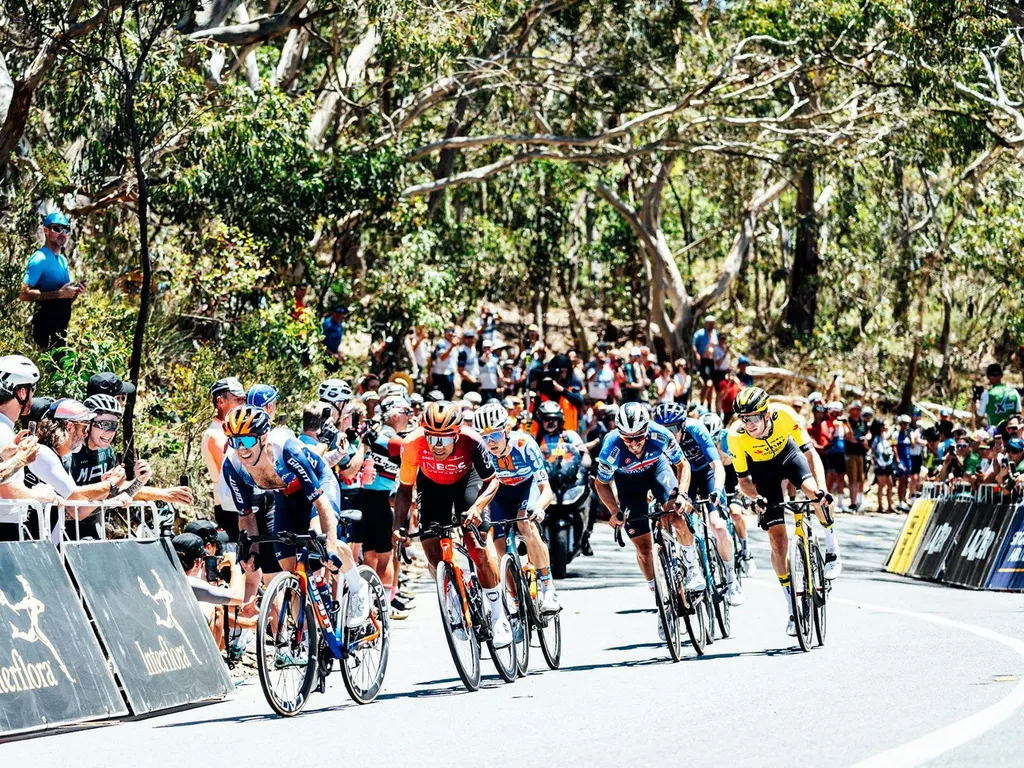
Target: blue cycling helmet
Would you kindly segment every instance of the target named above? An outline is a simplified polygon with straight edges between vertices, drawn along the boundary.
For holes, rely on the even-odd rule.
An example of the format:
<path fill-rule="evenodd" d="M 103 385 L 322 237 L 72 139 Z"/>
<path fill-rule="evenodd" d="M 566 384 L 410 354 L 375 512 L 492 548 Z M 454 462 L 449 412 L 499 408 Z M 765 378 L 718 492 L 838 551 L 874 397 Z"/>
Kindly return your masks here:
<path fill-rule="evenodd" d="M 275 402 L 279 396 L 278 390 L 272 386 L 265 384 L 254 384 L 248 391 L 246 397 L 246 404 L 254 407 L 263 409 L 268 405 Z"/>
<path fill-rule="evenodd" d="M 681 404 L 674 402 L 663 402 L 656 405 L 653 412 L 654 421 L 659 425 L 668 427 L 683 424 L 687 417 L 686 408 Z"/>

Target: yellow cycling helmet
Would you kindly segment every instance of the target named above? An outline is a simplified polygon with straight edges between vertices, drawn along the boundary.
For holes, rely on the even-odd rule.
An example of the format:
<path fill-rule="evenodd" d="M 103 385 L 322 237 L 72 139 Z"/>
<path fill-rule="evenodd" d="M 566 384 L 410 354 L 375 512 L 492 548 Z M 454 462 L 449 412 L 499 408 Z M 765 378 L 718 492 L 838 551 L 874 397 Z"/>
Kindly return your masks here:
<path fill-rule="evenodd" d="M 734 412 L 739 416 L 753 415 L 765 413 L 770 405 L 771 401 L 770 397 L 766 391 L 759 387 L 747 387 L 740 391 L 735 400 L 734 405 Z"/>

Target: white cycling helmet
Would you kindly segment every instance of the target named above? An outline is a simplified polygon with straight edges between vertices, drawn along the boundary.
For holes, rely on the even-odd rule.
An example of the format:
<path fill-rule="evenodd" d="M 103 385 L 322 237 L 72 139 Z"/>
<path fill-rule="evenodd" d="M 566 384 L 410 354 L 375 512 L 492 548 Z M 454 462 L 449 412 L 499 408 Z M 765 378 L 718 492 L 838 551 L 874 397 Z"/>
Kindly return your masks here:
<path fill-rule="evenodd" d="M 716 439 L 723 428 L 723 423 L 721 418 L 716 413 L 710 412 L 701 416 L 700 420 L 711 436 L 713 440 Z"/>
<path fill-rule="evenodd" d="M 0 358 L 0 394 L 13 395 L 16 389 L 25 386 L 34 386 L 38 383 L 40 376 L 39 371 L 35 364 L 26 357 L 19 355 L 8 355 Z"/>
<path fill-rule="evenodd" d="M 351 387 L 347 382 L 339 379 L 327 379 L 318 386 L 318 398 L 323 401 L 333 405 L 350 401 L 353 395 Z"/>
<path fill-rule="evenodd" d="M 491 402 L 480 407 L 473 415 L 473 426 L 476 431 L 483 435 L 497 431 L 502 431 L 506 429 L 509 423 L 509 415 L 506 409 L 498 402 Z"/>
<path fill-rule="evenodd" d="M 646 407 L 640 402 L 629 402 L 621 405 L 616 416 L 615 425 L 620 435 L 631 436 L 646 435 L 650 425 L 650 416 Z"/>
<path fill-rule="evenodd" d="M 84 401 L 84 405 L 92 411 L 99 413 L 104 413 L 116 415 L 119 419 L 123 414 L 123 409 L 120 403 L 113 396 L 105 394 L 96 394 L 88 398 Z"/>

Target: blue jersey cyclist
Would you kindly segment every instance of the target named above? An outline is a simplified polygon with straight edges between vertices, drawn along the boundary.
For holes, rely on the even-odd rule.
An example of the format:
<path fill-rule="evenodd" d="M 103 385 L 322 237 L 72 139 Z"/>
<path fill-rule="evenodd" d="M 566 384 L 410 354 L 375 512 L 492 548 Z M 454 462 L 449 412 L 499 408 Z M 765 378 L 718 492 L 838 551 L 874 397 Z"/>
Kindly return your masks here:
<path fill-rule="evenodd" d="M 653 414 L 656 423 L 671 432 L 690 466 L 690 485 L 684 488 L 692 498 L 708 498 L 715 504 L 721 514 L 709 514 L 708 519 L 716 539 L 719 551 L 725 564 L 726 578 L 729 589 L 727 599 L 731 605 L 739 605 L 745 600 L 735 576 L 735 564 L 732 538 L 724 519 L 726 513 L 725 468 L 719 452 L 711 435 L 701 420 L 687 418 L 686 409 L 681 403 L 658 403 Z"/>
<path fill-rule="evenodd" d="M 738 491 L 738 479 L 728 447 L 728 431 L 724 427 L 722 420 L 717 414 L 709 413 L 700 416 L 700 420 L 710 435 L 724 466 L 725 476 L 725 490 L 731 518 L 739 541 L 740 551 L 734 553 L 734 558 L 739 558 L 743 560 L 746 576 L 753 576 L 756 572 L 756 564 L 748 548 L 746 521 L 743 516 L 744 507 L 742 501 L 744 497 Z"/>
<path fill-rule="evenodd" d="M 544 613 L 558 613 L 560 607 L 550 572 L 550 556 L 535 521 L 543 518 L 543 510 L 549 506 L 553 497 L 540 447 L 532 436 L 524 432 L 511 430 L 512 422 L 506 409 L 499 402 L 490 402 L 474 413 L 474 428 L 482 437 L 486 448 L 492 457 L 499 486 L 490 504 L 490 519 L 492 523 L 529 516 L 535 519 L 518 522 L 517 527 L 526 544 L 530 561 L 536 567 L 541 591 L 539 598 L 540 611 Z M 504 555 L 505 537 L 500 536 L 494 541 L 500 556 Z"/>
<path fill-rule="evenodd" d="M 254 536 L 258 533 L 254 512 L 256 491 L 272 492 L 274 497 L 273 533 L 288 532 L 304 534 L 311 530 L 326 534 L 327 550 L 341 558 L 342 574 L 349 586 L 348 625 L 361 626 L 369 615 L 369 595 L 366 583 L 359 575 L 351 549 L 337 538 L 338 511 L 335 503 L 337 482 L 327 465 L 314 451 L 294 438 L 280 432 L 272 436 L 270 419 L 265 410 L 247 405 L 233 409 L 226 417 L 223 427 L 231 450 L 225 459 L 222 474 L 240 516 L 239 527 Z M 294 548 L 279 544 L 275 548 L 281 568 L 290 572 L 295 570 L 296 558 Z"/>
<path fill-rule="evenodd" d="M 693 533 L 675 507 L 682 501 L 685 511 L 689 511 L 689 503 L 685 496 L 680 499 L 678 489 L 689 485 L 689 466 L 679 446 L 668 430 L 651 422 L 647 407 L 641 403 L 625 403 L 620 407 L 615 420 L 616 428 L 605 436 L 599 457 L 595 486 L 599 497 L 611 514 L 610 523 L 613 527 L 622 524 L 636 549 L 638 565 L 652 592 L 654 588 L 653 547 L 648 511 L 648 493 L 652 493 L 656 501 L 660 503 L 682 546 L 683 560 L 687 573 L 685 587 L 686 591 L 701 591 L 705 586 L 703 571 L 699 565 Z M 660 636 L 664 638 L 664 630 L 659 617 L 658 626 Z"/>

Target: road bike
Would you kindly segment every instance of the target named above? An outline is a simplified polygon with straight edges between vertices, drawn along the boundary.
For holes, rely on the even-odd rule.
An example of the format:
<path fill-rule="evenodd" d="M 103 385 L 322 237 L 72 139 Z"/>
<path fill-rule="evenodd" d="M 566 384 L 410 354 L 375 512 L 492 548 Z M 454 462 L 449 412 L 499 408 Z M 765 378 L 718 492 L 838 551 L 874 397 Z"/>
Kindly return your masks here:
<path fill-rule="evenodd" d="M 748 569 L 748 562 L 742 555 L 743 550 L 742 545 L 735 523 L 732 518 L 731 509 L 733 504 L 744 505 L 745 497 L 740 494 L 727 494 L 727 512 L 725 516 L 727 525 L 733 544 L 735 573 L 735 577 L 741 588 L 743 579 L 750 575 Z"/>
<path fill-rule="evenodd" d="M 281 533 L 263 536 L 249 536 L 243 531 L 239 539 L 240 561 L 248 560 L 250 545 L 280 543 L 298 548 L 295 571 L 278 573 L 261 596 L 257 627 L 257 665 L 261 687 L 271 708 L 280 716 L 294 716 L 302 710 L 314 689 L 321 693 L 326 692 L 326 679 L 338 661 L 345 686 L 353 700 L 360 704 L 372 702 L 380 691 L 387 669 L 390 644 L 389 604 L 380 579 L 372 568 L 360 565 L 359 574 L 369 588 L 370 611 L 367 619 L 358 627 L 347 626 L 349 588 L 335 569 L 341 568 L 340 558 L 326 550 L 326 536 L 311 530 L 308 534 Z M 334 590 L 330 587 L 332 575 L 335 580 Z"/>
<path fill-rule="evenodd" d="M 720 507 L 709 498 L 694 500 L 694 506 L 698 510 L 702 530 L 693 532 L 700 542 L 698 549 L 710 597 L 707 605 L 710 642 L 715 640 L 715 622 L 723 638 L 728 638 L 731 633 L 731 612 L 728 597 L 729 588 L 724 560 L 719 552 L 717 540 L 710 525 L 709 514 L 720 514 Z"/>
<path fill-rule="evenodd" d="M 533 522 L 533 517 L 525 516 L 502 522 L 491 522 L 494 529 L 505 529 L 505 552 L 498 567 L 501 578 L 501 591 L 508 601 L 509 613 L 516 644 L 516 656 L 519 676 L 525 676 L 528 670 L 532 633 L 536 632 L 544 659 L 550 669 L 556 669 L 560 666 L 561 646 L 561 634 L 560 613 L 548 614 L 541 613 L 538 600 L 538 580 L 536 570 L 532 564 L 524 563 L 517 535 L 517 524 L 526 521 Z"/>
<path fill-rule="evenodd" d="M 826 603 L 832 584 L 824 578 L 824 561 L 816 538 L 811 528 L 807 512 L 818 500 L 781 502 L 780 506 L 793 512 L 795 520 L 795 534 L 790 540 L 788 557 L 791 577 L 791 608 L 799 647 L 806 652 L 812 649 L 814 638 L 819 646 L 824 645 L 826 634 Z"/>
<path fill-rule="evenodd" d="M 453 538 L 452 530 L 465 531 L 460 524 L 452 523 L 446 525 L 433 523 L 417 532 L 407 534 L 409 538 L 439 538 L 442 557 L 436 568 L 436 583 L 442 622 L 451 654 L 460 678 L 468 691 L 475 691 L 479 688 L 481 676 L 481 644 L 486 643 L 495 666 L 501 678 L 507 682 L 514 682 L 518 675 L 515 641 L 500 649 L 494 647 L 491 614 L 477 576 L 475 564 L 462 543 Z M 469 525 L 468 529 L 480 546 L 484 547 L 484 539 L 476 525 Z M 465 568 L 458 563 L 457 554 L 468 564 Z M 506 593 L 501 592 L 507 611 L 509 607 Z"/>
<path fill-rule="evenodd" d="M 698 656 L 703 656 L 709 637 L 708 625 L 710 614 L 706 606 L 708 599 L 708 589 L 697 592 L 687 592 L 684 588 L 685 581 L 684 570 L 680 557 L 680 545 L 671 526 L 663 526 L 662 519 L 666 513 L 660 503 L 653 501 L 649 514 L 640 516 L 630 515 L 630 520 L 649 518 L 652 522 L 654 586 L 657 606 L 671 658 L 676 662 L 682 660 L 682 634 L 680 622 L 684 624 L 692 646 Z M 622 547 L 626 546 L 622 534 L 622 524 L 615 528 L 615 541 Z"/>

